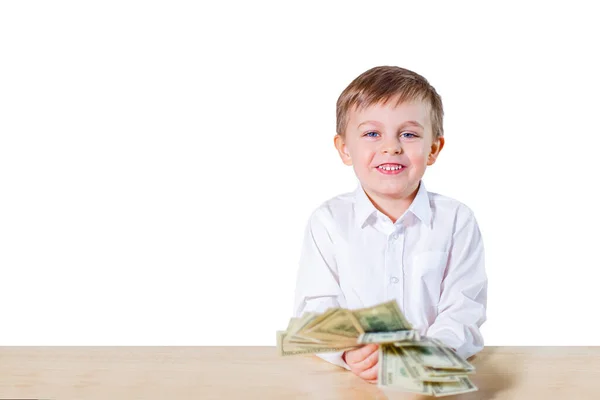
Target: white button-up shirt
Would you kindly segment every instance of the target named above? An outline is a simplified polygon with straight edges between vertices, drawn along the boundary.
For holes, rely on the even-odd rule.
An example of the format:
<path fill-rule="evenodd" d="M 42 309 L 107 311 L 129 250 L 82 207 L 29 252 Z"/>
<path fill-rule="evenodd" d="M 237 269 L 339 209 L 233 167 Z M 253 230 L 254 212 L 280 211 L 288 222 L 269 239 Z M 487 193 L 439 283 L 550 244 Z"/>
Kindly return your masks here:
<path fill-rule="evenodd" d="M 474 214 L 468 207 L 456 200 L 439 194 L 428 192 L 421 180 L 417 195 L 405 213 L 395 222 L 375 208 L 359 184 L 355 191 L 339 195 L 321 204 L 311 215 L 306 227 L 297 276 L 293 314 L 297 317 L 307 310 L 321 312 L 330 307 L 357 309 L 395 299 L 408 320 L 422 335 L 437 338 L 456 350 L 460 356 L 467 358 L 481 350 L 484 344 L 479 328 L 486 319 L 487 293 L 487 278 L 484 266 L 484 250 L 481 236 Z M 339 352 L 318 354 L 321 358 L 348 369 Z"/>

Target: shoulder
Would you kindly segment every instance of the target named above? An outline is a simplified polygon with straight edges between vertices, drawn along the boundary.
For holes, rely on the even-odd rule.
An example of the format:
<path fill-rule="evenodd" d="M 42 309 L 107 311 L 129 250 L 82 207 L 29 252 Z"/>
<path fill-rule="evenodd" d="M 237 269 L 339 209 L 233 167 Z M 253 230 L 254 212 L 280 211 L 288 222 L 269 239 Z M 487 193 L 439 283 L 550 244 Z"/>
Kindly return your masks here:
<path fill-rule="evenodd" d="M 311 213 L 309 217 L 309 225 L 313 226 L 318 225 L 324 226 L 332 229 L 336 226 L 350 219 L 350 217 L 354 210 L 355 196 L 355 191 L 350 191 L 334 196 L 320 203 Z"/>
<path fill-rule="evenodd" d="M 432 211 L 434 224 L 450 225 L 453 226 L 455 230 L 470 224 L 476 224 L 476 220 L 474 212 L 468 205 L 454 198 L 434 192 L 428 192 L 429 201 Z"/>
<path fill-rule="evenodd" d="M 459 214 L 463 216 L 470 217 L 474 215 L 474 213 L 472 209 L 464 203 L 454 198 L 434 192 L 428 192 L 429 199 L 431 207 L 437 210 L 442 213 L 454 213 Z"/>

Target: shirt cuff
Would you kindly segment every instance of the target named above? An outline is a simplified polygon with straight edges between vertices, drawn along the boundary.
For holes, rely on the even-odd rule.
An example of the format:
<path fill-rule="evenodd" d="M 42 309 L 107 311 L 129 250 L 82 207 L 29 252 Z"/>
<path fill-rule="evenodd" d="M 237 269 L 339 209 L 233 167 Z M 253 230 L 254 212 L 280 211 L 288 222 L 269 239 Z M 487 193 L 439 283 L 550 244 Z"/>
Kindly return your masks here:
<path fill-rule="evenodd" d="M 458 350 L 463 344 L 459 337 L 455 333 L 448 329 L 442 329 L 442 330 L 431 332 L 430 330 L 427 334 L 428 337 L 434 338 L 439 340 L 449 347 Z"/>
<path fill-rule="evenodd" d="M 449 329 L 442 329 L 436 332 L 428 332 L 427 336 L 438 340 L 455 351 L 458 354 L 462 357 L 459 351 L 463 344 L 457 335 Z"/>
<path fill-rule="evenodd" d="M 328 362 L 338 366 L 347 369 L 345 370 L 350 370 L 350 367 L 348 365 L 342 358 L 344 351 L 338 351 L 340 352 L 330 353 L 317 353 L 316 356 Z"/>
<path fill-rule="evenodd" d="M 452 330 L 445 328 L 438 331 L 428 333 L 428 336 L 439 340 L 449 347 L 455 349 L 456 354 L 462 358 L 466 360 L 481 350 L 484 346 L 476 346 L 471 343 L 467 342 L 463 342 Z"/>

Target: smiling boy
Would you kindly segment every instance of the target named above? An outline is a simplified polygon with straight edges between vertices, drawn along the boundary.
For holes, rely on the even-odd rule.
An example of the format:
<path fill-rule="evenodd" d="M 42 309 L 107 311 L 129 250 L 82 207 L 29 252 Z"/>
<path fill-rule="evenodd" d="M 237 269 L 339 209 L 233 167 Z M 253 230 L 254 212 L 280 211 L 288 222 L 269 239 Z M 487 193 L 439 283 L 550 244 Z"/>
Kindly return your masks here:
<path fill-rule="evenodd" d="M 443 125 L 443 110 L 441 98 L 424 77 L 412 71 L 394 66 L 374 67 L 358 76 L 341 94 L 337 103 L 337 123 L 334 144 L 344 164 L 352 167 L 359 183 L 354 191 L 336 196 L 321 204 L 311 215 L 306 227 L 297 276 L 293 313 L 298 316 L 307 311 L 321 312 L 330 307 L 361 308 L 395 299 L 410 322 L 422 335 L 439 339 L 466 359 L 484 348 L 480 327 L 486 319 L 487 285 L 482 238 L 473 212 L 461 202 L 426 190 L 422 179 L 428 166 L 433 165 L 444 146 Z M 318 355 L 323 359 L 350 370 L 368 382 L 376 382 L 378 363 L 377 345 L 369 345 L 351 351 Z"/>

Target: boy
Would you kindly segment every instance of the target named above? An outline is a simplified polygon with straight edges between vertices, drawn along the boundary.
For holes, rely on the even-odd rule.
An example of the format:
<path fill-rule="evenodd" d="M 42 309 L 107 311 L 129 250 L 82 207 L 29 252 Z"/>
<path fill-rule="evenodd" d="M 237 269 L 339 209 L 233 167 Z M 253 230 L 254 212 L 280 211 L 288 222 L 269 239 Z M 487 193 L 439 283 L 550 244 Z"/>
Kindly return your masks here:
<path fill-rule="evenodd" d="M 423 76 L 399 67 L 383 66 L 370 69 L 353 80 L 337 100 L 337 133 L 334 138 L 334 144 L 344 164 L 352 166 L 359 182 L 356 190 L 332 198 L 320 205 L 311 215 L 305 230 L 295 291 L 294 316 L 298 317 L 307 311 L 321 312 L 330 307 L 360 308 L 395 299 L 410 323 L 423 335 L 439 339 L 465 359 L 483 349 L 483 340 L 479 328 L 486 319 L 487 286 L 482 239 L 473 211 L 458 201 L 426 190 L 422 180 L 426 167 L 434 164 L 444 145 L 443 128 L 443 111 L 441 98 Z M 323 359 L 347 369 L 369 382 L 376 383 L 378 366 L 377 345 L 369 345 L 345 352 L 317 354 Z"/>

